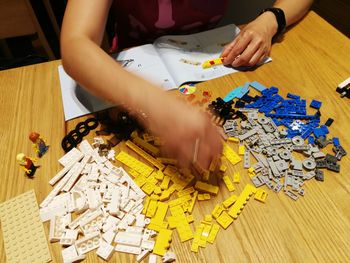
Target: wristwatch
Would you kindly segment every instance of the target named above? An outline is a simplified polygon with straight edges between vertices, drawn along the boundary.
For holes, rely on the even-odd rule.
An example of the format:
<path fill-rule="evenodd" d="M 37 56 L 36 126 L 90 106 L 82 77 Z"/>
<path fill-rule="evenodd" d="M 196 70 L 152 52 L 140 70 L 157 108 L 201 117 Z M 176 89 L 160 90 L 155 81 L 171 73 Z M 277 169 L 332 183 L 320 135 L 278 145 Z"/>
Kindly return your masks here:
<path fill-rule="evenodd" d="M 278 28 L 276 33 L 274 36 L 274 38 L 278 37 L 280 35 L 285 31 L 286 27 L 286 22 L 285 15 L 283 10 L 279 8 L 267 8 L 263 10 L 262 10 L 260 14 L 260 15 L 266 12 L 272 12 L 275 16 L 278 24 Z"/>

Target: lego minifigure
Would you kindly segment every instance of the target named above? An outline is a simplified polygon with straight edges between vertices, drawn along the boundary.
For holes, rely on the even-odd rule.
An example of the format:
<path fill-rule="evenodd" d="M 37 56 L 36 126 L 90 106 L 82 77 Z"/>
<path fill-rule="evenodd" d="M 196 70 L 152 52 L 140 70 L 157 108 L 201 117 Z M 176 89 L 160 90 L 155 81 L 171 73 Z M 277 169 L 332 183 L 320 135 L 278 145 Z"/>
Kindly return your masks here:
<path fill-rule="evenodd" d="M 19 164 L 24 170 L 27 176 L 31 178 L 34 176 L 36 169 L 40 166 L 35 166 L 34 163 L 36 160 L 37 159 L 28 157 L 24 154 L 22 153 L 18 153 L 20 154 L 17 154 L 16 159 Z"/>
<path fill-rule="evenodd" d="M 49 147 L 45 142 L 43 138 L 39 136 L 41 135 L 40 134 L 35 132 L 31 132 L 33 133 L 30 133 L 29 138 L 34 144 L 33 146 L 36 151 L 39 158 L 40 158 L 48 151 Z"/>

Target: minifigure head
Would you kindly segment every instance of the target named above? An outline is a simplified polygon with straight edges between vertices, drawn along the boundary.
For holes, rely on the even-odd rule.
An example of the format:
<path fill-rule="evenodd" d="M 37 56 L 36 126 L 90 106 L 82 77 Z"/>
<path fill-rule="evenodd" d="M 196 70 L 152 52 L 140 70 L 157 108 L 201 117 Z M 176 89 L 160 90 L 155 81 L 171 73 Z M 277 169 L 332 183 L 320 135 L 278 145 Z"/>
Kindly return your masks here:
<path fill-rule="evenodd" d="M 36 141 L 40 136 L 41 135 L 35 132 L 31 132 L 33 133 L 30 133 L 29 138 L 34 144 Z"/>
<path fill-rule="evenodd" d="M 16 159 L 19 164 L 24 165 L 25 165 L 26 161 L 25 159 L 26 157 L 24 153 L 19 153 L 18 155 L 17 153 Z"/>

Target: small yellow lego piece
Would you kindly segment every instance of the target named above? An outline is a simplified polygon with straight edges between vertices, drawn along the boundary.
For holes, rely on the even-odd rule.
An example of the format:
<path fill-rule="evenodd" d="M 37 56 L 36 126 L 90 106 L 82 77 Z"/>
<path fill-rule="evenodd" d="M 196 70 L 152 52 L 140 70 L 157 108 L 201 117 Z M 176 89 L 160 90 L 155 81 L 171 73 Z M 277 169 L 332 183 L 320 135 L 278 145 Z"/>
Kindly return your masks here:
<path fill-rule="evenodd" d="M 151 197 L 146 197 L 144 202 L 144 206 L 142 212 L 142 214 L 146 214 L 147 208 L 148 210 L 148 206 L 149 204 L 151 199 L 149 198 Z"/>
<path fill-rule="evenodd" d="M 225 173 L 227 169 L 227 166 L 226 166 L 222 164 L 219 169 L 221 172 Z"/>
<path fill-rule="evenodd" d="M 222 203 L 223 205 L 226 209 L 228 208 L 236 202 L 237 198 L 237 196 L 235 195 L 233 195 L 228 198 Z"/>
<path fill-rule="evenodd" d="M 157 255 L 164 256 L 170 246 L 170 243 L 172 239 L 172 231 L 167 229 L 160 229 L 159 233 L 158 233 L 156 241 L 153 249 L 153 253 Z"/>
<path fill-rule="evenodd" d="M 202 175 L 202 180 L 205 181 L 209 181 L 210 174 L 211 173 L 207 170 L 206 169 Z"/>
<path fill-rule="evenodd" d="M 124 143 L 131 149 L 150 163 L 159 169 L 159 170 L 163 170 L 165 167 L 165 165 L 160 162 L 152 156 L 139 147 L 135 144 L 129 140 Z"/>
<path fill-rule="evenodd" d="M 149 166 L 140 161 L 123 151 L 121 151 L 115 158 L 122 163 L 127 166 L 139 173 L 147 177 L 149 175 L 153 172 L 153 169 Z"/>
<path fill-rule="evenodd" d="M 160 185 L 160 188 L 164 190 L 169 188 L 170 178 L 169 176 L 164 176 L 163 180 Z"/>
<path fill-rule="evenodd" d="M 156 170 L 158 171 L 154 172 L 154 176 L 157 180 L 162 181 L 164 177 L 164 175 L 162 171 L 160 170 Z"/>
<path fill-rule="evenodd" d="M 158 186 L 157 185 L 154 189 L 154 193 L 158 195 L 160 195 L 162 193 L 162 189 Z"/>
<path fill-rule="evenodd" d="M 220 228 L 219 225 L 215 224 L 214 223 L 209 234 L 208 239 L 207 237 L 207 242 L 213 244 L 218 233 Z"/>
<path fill-rule="evenodd" d="M 233 176 L 233 183 L 239 183 L 240 181 L 240 172 L 235 172 Z"/>
<path fill-rule="evenodd" d="M 169 207 L 169 209 L 174 217 L 176 217 L 177 222 L 176 229 L 179 235 L 181 243 L 189 240 L 193 238 L 193 234 L 189 224 L 188 224 L 186 216 L 183 210 L 181 205 L 176 205 L 178 206 Z"/>
<path fill-rule="evenodd" d="M 148 205 L 147 211 L 146 213 L 146 217 L 150 217 L 150 218 L 154 216 L 156 212 L 157 208 L 157 205 L 158 201 L 156 200 L 151 199 Z"/>
<path fill-rule="evenodd" d="M 199 244 L 201 237 L 202 232 L 204 228 L 204 226 L 203 225 L 200 225 L 196 226 L 196 228 L 193 240 L 191 246 L 191 251 L 194 252 L 198 252 Z"/>
<path fill-rule="evenodd" d="M 204 221 L 209 222 L 213 221 L 212 220 L 212 215 L 211 214 L 207 214 L 206 216 L 205 214 Z"/>
<path fill-rule="evenodd" d="M 157 160 L 165 165 L 172 165 L 176 166 L 178 163 L 179 162 L 175 159 L 168 158 L 164 158 L 158 157 Z"/>
<path fill-rule="evenodd" d="M 244 207 L 252 194 L 256 192 L 257 189 L 253 186 L 249 184 L 247 184 L 240 195 L 239 196 L 236 201 L 231 208 L 228 213 L 232 218 L 236 219 L 241 212 L 241 211 Z"/>
<path fill-rule="evenodd" d="M 134 179 L 134 182 L 140 187 L 141 187 L 146 184 L 147 180 L 147 178 L 146 178 L 142 175 L 138 176 L 138 177 Z"/>
<path fill-rule="evenodd" d="M 186 220 L 187 218 L 187 221 L 189 224 L 194 222 L 194 218 L 193 215 L 187 215 Z"/>
<path fill-rule="evenodd" d="M 224 210 L 224 208 L 222 204 L 217 204 L 214 208 L 212 212 L 212 215 L 215 219 L 219 217 Z"/>
<path fill-rule="evenodd" d="M 217 166 L 219 163 L 219 157 L 214 157 L 211 162 L 209 167 L 209 171 L 212 172 L 214 172 L 215 171 Z"/>
<path fill-rule="evenodd" d="M 134 145 L 135 144 L 147 152 L 156 157 L 158 157 L 160 152 L 159 148 L 158 148 L 147 142 L 141 138 L 137 136 L 133 138 Z"/>
<path fill-rule="evenodd" d="M 137 178 L 140 174 L 136 171 L 134 169 L 130 169 L 128 172 L 128 174 L 134 178 Z"/>
<path fill-rule="evenodd" d="M 148 182 L 141 187 L 141 188 L 147 195 L 151 195 L 153 193 L 156 186 L 157 185 L 155 185 L 151 183 Z"/>
<path fill-rule="evenodd" d="M 230 216 L 226 211 L 223 211 L 219 217 L 217 218 L 216 219 L 216 220 L 220 226 L 224 228 L 225 229 L 227 229 L 229 225 L 230 226 L 233 222 L 233 218 L 231 217 Z"/>
<path fill-rule="evenodd" d="M 261 189 L 257 189 L 257 190 L 254 196 L 254 199 L 259 201 L 265 203 L 267 198 L 268 194 L 265 190 Z"/>
<path fill-rule="evenodd" d="M 205 199 L 204 198 L 204 194 L 198 194 L 197 199 L 199 201 L 204 201 Z"/>
<path fill-rule="evenodd" d="M 189 194 L 184 196 L 183 196 L 176 199 L 172 200 L 168 203 L 169 205 L 169 207 L 173 207 L 179 205 L 181 205 L 186 202 L 190 200 L 191 200 L 191 196 Z"/>
<path fill-rule="evenodd" d="M 157 206 L 157 210 L 156 213 L 151 219 L 150 226 L 149 224 L 148 228 L 151 229 L 153 228 L 150 228 L 151 223 L 153 225 L 155 225 L 161 227 L 164 222 L 164 219 L 167 213 L 168 208 L 168 204 L 167 204 L 163 202 L 158 202 Z M 160 230 L 153 229 L 154 230 L 158 231 Z"/>
<path fill-rule="evenodd" d="M 226 186 L 230 192 L 234 191 L 235 189 L 235 188 L 229 176 L 228 175 L 224 175 L 226 176 L 222 176 L 224 177 L 222 178 Z"/>
<path fill-rule="evenodd" d="M 206 194 L 203 194 L 204 201 L 205 200 L 210 200 L 211 198 L 210 194 L 205 193 Z"/>
<path fill-rule="evenodd" d="M 159 201 L 164 201 L 169 199 L 171 194 L 169 191 L 170 190 L 164 190 L 161 194 L 159 198 Z"/>
<path fill-rule="evenodd" d="M 154 175 L 156 173 L 153 173 L 147 177 L 147 182 L 154 184 L 157 184 L 158 182 L 158 180 L 156 179 Z"/>
<path fill-rule="evenodd" d="M 249 167 L 251 168 L 248 168 L 248 173 L 254 173 L 255 171 L 253 167 Z"/>
<path fill-rule="evenodd" d="M 187 210 L 187 212 L 192 213 L 195 203 L 197 199 L 198 191 L 195 191 L 193 195 L 192 199 L 189 204 Z"/>
<path fill-rule="evenodd" d="M 189 188 L 184 189 L 178 192 L 177 195 L 179 197 L 185 196 L 186 195 L 191 194 L 195 192 L 195 189 L 193 187 L 189 187 Z"/>
<path fill-rule="evenodd" d="M 240 141 L 238 138 L 234 137 L 228 137 L 227 141 L 233 142 L 237 142 L 236 143 Z"/>
<path fill-rule="evenodd" d="M 220 65 L 223 63 L 223 58 L 220 57 L 220 58 L 213 59 L 205 61 L 202 64 L 202 68 L 205 69 L 209 68 L 213 66 Z"/>
<path fill-rule="evenodd" d="M 239 145 L 239 147 L 238 154 L 242 156 L 244 155 L 245 151 L 245 146 L 243 145 Z"/>
<path fill-rule="evenodd" d="M 236 164 L 242 160 L 240 156 L 226 143 L 223 143 L 223 155 L 234 165 Z"/>
<path fill-rule="evenodd" d="M 219 190 L 219 187 L 217 186 L 212 185 L 201 181 L 197 181 L 194 187 L 196 189 L 203 192 L 209 193 L 214 195 L 218 195 L 217 194 Z"/>

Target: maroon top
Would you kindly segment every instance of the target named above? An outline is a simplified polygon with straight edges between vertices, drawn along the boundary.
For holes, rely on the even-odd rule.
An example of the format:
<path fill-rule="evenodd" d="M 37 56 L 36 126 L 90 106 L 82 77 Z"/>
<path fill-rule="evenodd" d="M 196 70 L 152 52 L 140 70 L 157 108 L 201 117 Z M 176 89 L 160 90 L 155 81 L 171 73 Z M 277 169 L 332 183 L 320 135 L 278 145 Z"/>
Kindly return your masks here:
<path fill-rule="evenodd" d="M 228 0 L 115 0 L 111 8 L 116 20 L 116 31 L 118 38 L 118 49 L 152 42 L 156 38 L 165 34 L 186 34 L 206 30 L 215 26 L 223 16 L 228 5 Z"/>

